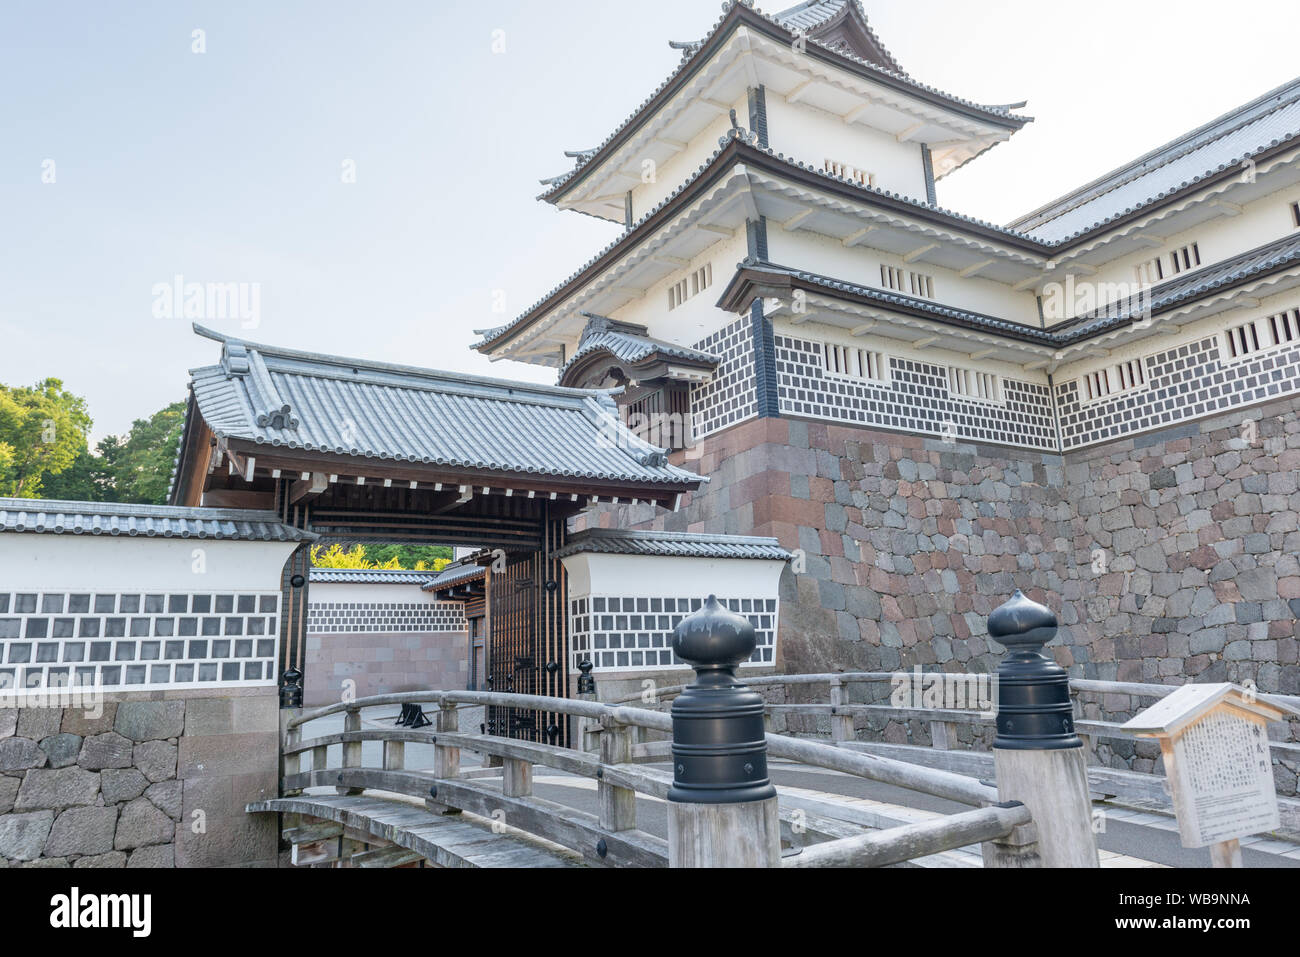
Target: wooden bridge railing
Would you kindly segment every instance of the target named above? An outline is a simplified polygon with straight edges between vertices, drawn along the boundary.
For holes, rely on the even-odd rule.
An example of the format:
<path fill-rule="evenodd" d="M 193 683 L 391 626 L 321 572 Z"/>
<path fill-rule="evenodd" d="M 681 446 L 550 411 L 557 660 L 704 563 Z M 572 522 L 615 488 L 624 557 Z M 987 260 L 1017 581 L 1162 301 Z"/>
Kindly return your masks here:
<path fill-rule="evenodd" d="M 284 793 L 329 785 L 348 795 L 368 788 L 424 798 L 432 810 L 472 813 L 576 850 L 592 863 L 631 866 L 880 866 L 980 843 L 986 866 L 1098 866 L 1082 743 L 1074 732 L 1066 673 L 1041 653 L 1056 631 L 1056 617 L 1018 592 L 989 618 L 989 633 L 1011 650 L 1000 671 L 995 788 L 969 775 L 827 743 L 766 733 L 765 701 L 734 675 L 756 647 L 753 625 L 727 610 L 712 597 L 674 632 L 674 651 L 696 670 L 696 679 L 675 700 L 671 714 L 598 702 L 481 691 L 430 691 L 372 697 L 289 716 L 284 725 Z M 834 770 L 936 796 L 976 808 L 933 821 L 861 834 L 837 820 L 802 816 L 800 822 L 816 843 L 781 859 L 781 806 L 767 771 L 768 754 L 807 766 Z M 600 728 L 599 754 L 458 731 L 456 708 L 467 704 L 540 710 L 581 718 Z M 597 815 L 548 801 L 533 793 L 533 767 L 540 765 L 595 779 L 599 798 Z M 433 729 L 363 729 L 362 708 L 396 704 L 436 706 L 438 718 Z M 671 734 L 672 773 L 636 765 L 632 728 Z M 669 821 L 667 841 L 637 829 L 636 794 L 666 799 Z M 460 769 L 460 753 L 465 747 L 503 761 L 500 788 Z M 432 772 L 405 768 L 405 743 L 423 741 L 435 748 Z M 342 712 L 344 731 L 303 741 L 304 725 Z M 383 741 L 383 768 L 362 768 L 364 741 Z M 845 708 L 841 675 L 833 678 L 831 714 L 839 717 Z M 328 768 L 328 747 L 342 745 L 342 767 Z M 311 771 L 301 770 L 300 754 L 313 754 Z M 799 676 L 780 680 L 807 683 L 821 676 Z"/>
<path fill-rule="evenodd" d="M 581 853 L 590 863 L 617 866 L 663 866 L 671 863 L 667 841 L 636 828 L 636 795 L 665 799 L 673 783 L 673 773 L 632 763 L 632 729 L 673 732 L 672 717 L 659 712 L 576 700 L 478 691 L 421 691 L 359 699 L 285 717 L 283 794 L 290 796 L 312 787 L 331 786 L 349 795 L 373 789 L 421 798 L 437 810 L 468 812 L 551 841 Z M 798 813 L 800 828 L 809 840 L 827 839 L 785 860 L 786 866 L 880 866 L 1006 837 L 1030 821 L 1024 807 L 989 807 L 999 800 L 996 789 L 959 774 L 844 750 L 824 743 L 767 734 L 767 753 L 812 767 L 831 769 L 945 798 L 981 810 L 850 838 L 842 837 L 843 829 L 815 814 Z M 541 709 L 585 719 L 599 727 L 600 749 L 594 754 L 550 745 L 458 731 L 457 707 L 481 705 Z M 537 765 L 596 780 L 599 812 L 595 815 L 533 795 L 533 770 Z M 410 704 L 437 708 L 434 726 L 420 729 L 362 727 L 362 709 Z M 501 786 L 461 774 L 460 757 L 462 749 L 502 759 Z M 434 746 L 434 768 L 416 772 L 405 767 L 405 746 L 408 742 Z M 313 721 L 343 713 L 344 731 L 303 739 L 304 728 Z M 382 767 L 362 766 L 362 743 L 382 741 Z M 341 766 L 329 767 L 328 750 L 333 745 L 342 746 Z M 301 770 L 301 755 L 311 753 L 311 769 Z M 788 826 L 800 809 L 788 808 L 784 815 Z"/>

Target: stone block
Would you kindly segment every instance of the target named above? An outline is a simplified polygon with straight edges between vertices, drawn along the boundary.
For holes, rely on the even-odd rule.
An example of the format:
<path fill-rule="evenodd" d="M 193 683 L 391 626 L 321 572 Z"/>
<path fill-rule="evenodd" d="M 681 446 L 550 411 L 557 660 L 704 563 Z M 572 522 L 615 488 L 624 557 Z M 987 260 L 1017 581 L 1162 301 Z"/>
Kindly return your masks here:
<path fill-rule="evenodd" d="M 74 855 L 93 855 L 106 853 L 112 850 L 117 820 L 117 809 L 113 807 L 82 807 L 65 810 L 57 817 L 49 834 L 44 853 L 48 857 L 58 857 Z"/>
<path fill-rule="evenodd" d="M 137 848 L 131 853 L 129 862 L 125 865 L 129 868 L 175 868 L 175 844 L 162 844 Z"/>
<path fill-rule="evenodd" d="M 24 778 L 14 805 L 16 811 L 59 809 L 75 806 L 86 806 L 95 804 L 99 793 L 100 775 L 95 772 L 74 766 L 60 769 L 39 769 L 29 771 Z"/>
<path fill-rule="evenodd" d="M 43 767 L 46 763 L 47 757 L 36 741 L 23 737 L 0 738 L 0 772 L 17 771 Z"/>
<path fill-rule="evenodd" d="M 107 732 L 84 739 L 78 763 L 81 767 L 92 770 L 128 768 L 132 765 L 132 741 L 117 732 Z"/>
<path fill-rule="evenodd" d="M 266 814 L 251 815 L 241 813 L 231 816 L 208 817 L 206 834 L 195 834 L 187 827 L 178 828 L 176 849 L 176 864 L 181 867 L 221 867 L 275 859 L 278 842 L 278 836 L 275 816 Z"/>
<path fill-rule="evenodd" d="M 74 734 L 62 732 L 44 739 L 40 743 L 40 747 L 47 757 L 49 767 L 54 768 L 66 767 L 76 763 L 81 749 L 82 737 Z"/>
<path fill-rule="evenodd" d="M 135 745 L 132 759 L 134 766 L 152 782 L 159 782 L 176 777 L 178 747 L 165 741 L 149 741 Z"/>
<path fill-rule="evenodd" d="M 16 733 L 18 714 L 17 709 L 11 708 L 0 709 L 0 740 L 9 737 Z"/>
<path fill-rule="evenodd" d="M 48 810 L 33 813 L 13 814 L 0 816 L 0 858 L 21 861 L 31 861 L 40 856 L 54 820 L 54 813 Z"/>
<path fill-rule="evenodd" d="M 11 811 L 21 783 L 21 778 L 7 775 L 0 775 L 0 815 L 6 814 Z"/>
<path fill-rule="evenodd" d="M 53 735 L 59 733 L 62 719 L 62 711 L 58 708 L 34 707 L 25 707 L 19 709 L 16 734 L 21 737 L 26 737 L 37 741 Z"/>
<path fill-rule="evenodd" d="M 158 808 L 174 820 L 180 820 L 182 805 L 182 782 L 177 779 L 152 784 L 145 792 L 145 797 Z"/>
<path fill-rule="evenodd" d="M 104 854 L 82 857 L 73 862 L 72 868 L 92 868 L 119 869 L 125 867 L 127 863 L 127 855 L 120 851 L 110 851 Z"/>
<path fill-rule="evenodd" d="M 92 711 L 80 708 L 69 708 L 64 710 L 62 718 L 61 731 L 85 737 L 101 734 L 113 730 L 118 703 L 114 702 L 102 701 L 99 708 Z"/>
<path fill-rule="evenodd" d="M 143 797 L 132 801 L 122 808 L 113 845 L 116 850 L 128 850 L 149 845 L 173 843 L 177 828 L 172 819 Z"/>
<path fill-rule="evenodd" d="M 163 701 L 136 701 L 119 703 L 114 730 L 135 742 L 162 740 L 180 737 L 185 730 L 185 702 L 181 700 Z"/>
<path fill-rule="evenodd" d="M 103 770 L 102 775 L 101 790 L 106 804 L 116 804 L 132 800 L 142 795 L 149 785 L 148 779 L 137 768 Z"/>

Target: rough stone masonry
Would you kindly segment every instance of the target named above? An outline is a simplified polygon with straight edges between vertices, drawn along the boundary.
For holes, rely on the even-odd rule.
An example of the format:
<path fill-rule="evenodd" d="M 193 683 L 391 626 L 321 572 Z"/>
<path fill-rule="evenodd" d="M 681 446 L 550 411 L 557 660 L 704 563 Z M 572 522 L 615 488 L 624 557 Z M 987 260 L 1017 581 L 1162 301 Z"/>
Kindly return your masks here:
<path fill-rule="evenodd" d="M 674 513 L 651 514 L 644 508 L 599 515 L 599 525 L 774 536 L 787 548 L 800 550 L 802 572 L 783 576 L 778 672 L 893 671 L 920 666 L 949 671 L 993 671 L 1003 652 L 987 639 L 986 616 L 1017 588 L 1056 610 L 1063 629 L 1051 651 L 1073 677 L 1136 682 L 1253 681 L 1261 691 L 1300 695 L 1300 404 L 1293 398 L 1059 456 L 782 418 L 756 419 L 701 441 L 683 461 L 712 480 Z M 1156 770 L 1159 748 L 1117 740 L 1097 746 L 1097 759 L 1112 766 Z M 1088 717 L 1130 717 L 1137 700 L 1109 694 L 1084 708 Z M 868 726 L 863 717 L 861 730 L 893 740 L 929 743 L 925 726 Z M 1299 768 L 1285 758 L 1274 765 L 1280 792 L 1295 793 Z M 816 718 L 790 719 L 788 731 L 818 731 Z M 972 742 L 975 729 L 963 728 L 963 741 Z"/>
<path fill-rule="evenodd" d="M 278 702 L 273 688 L 209 694 L 189 693 L 184 697 L 140 694 L 107 696 L 99 717 L 79 708 L 32 707 L 0 710 L 0 867 L 138 867 L 275 865 L 277 841 L 274 818 L 243 814 L 244 803 L 276 796 L 278 784 Z"/>

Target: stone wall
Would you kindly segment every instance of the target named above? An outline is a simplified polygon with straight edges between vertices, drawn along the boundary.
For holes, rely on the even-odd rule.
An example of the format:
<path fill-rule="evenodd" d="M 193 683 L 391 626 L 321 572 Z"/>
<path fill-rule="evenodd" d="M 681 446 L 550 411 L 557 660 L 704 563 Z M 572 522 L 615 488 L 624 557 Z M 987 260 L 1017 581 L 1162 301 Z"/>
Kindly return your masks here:
<path fill-rule="evenodd" d="M 801 550 L 801 571 L 783 575 L 778 672 L 885 671 L 922 667 L 953 671 L 994 670 L 1003 650 L 987 639 L 986 616 L 1017 588 L 1054 609 L 1064 627 L 1051 652 L 1073 677 L 1150 682 L 1253 681 L 1265 692 L 1300 694 L 1300 563 L 1300 401 L 1293 398 L 1059 456 L 793 419 L 756 419 L 705 439 L 673 460 L 712 478 L 675 513 L 623 507 L 593 517 L 601 525 L 775 536 L 788 548 Z M 1099 746 L 1098 759 L 1118 767 L 1155 767 L 1154 752 L 1127 741 Z M 1136 703 L 1109 695 L 1088 708 L 1090 716 L 1126 717 Z M 1293 794 L 1297 768 L 1277 765 L 1279 786 Z M 791 719 L 790 731 L 816 732 L 817 721 Z M 888 738 L 908 740 L 908 728 L 877 728 Z M 913 728 L 915 743 L 926 743 L 924 728 Z"/>
<path fill-rule="evenodd" d="M 275 866 L 278 838 L 274 816 L 244 814 L 244 804 L 278 794 L 278 701 L 274 689 L 237 689 L 218 693 L 182 692 L 105 695 L 101 709 L 25 707 L 0 710 L 0 866 L 76 867 Z"/>
<path fill-rule="evenodd" d="M 413 633 L 309 634 L 306 639 L 304 705 L 309 708 L 335 703 L 342 699 L 346 682 L 351 682 L 347 689 L 358 698 L 381 694 L 432 689 L 451 690 L 466 689 L 468 682 L 469 653 L 467 631 L 453 632 Z"/>

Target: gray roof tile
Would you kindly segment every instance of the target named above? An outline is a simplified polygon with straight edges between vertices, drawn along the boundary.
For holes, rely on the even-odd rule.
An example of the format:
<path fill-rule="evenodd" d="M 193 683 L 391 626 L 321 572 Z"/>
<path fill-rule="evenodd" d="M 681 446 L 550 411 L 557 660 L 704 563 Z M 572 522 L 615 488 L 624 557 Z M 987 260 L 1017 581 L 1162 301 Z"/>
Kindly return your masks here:
<path fill-rule="evenodd" d="M 1048 243 L 1061 244 L 1230 168 L 1240 167 L 1250 157 L 1300 136 L 1300 78 L 1243 105 L 1071 193 L 1013 222 L 1011 226 Z"/>
<path fill-rule="evenodd" d="M 485 569 L 481 566 L 456 563 L 448 566 L 434 578 L 422 586 L 423 591 L 433 591 L 481 579 L 485 576 Z"/>
<path fill-rule="evenodd" d="M 248 510 L 4 498 L 0 498 L 0 532 L 20 532 L 35 533 L 255 541 L 306 542 L 316 541 L 317 535 L 281 523 L 275 513 Z"/>
<path fill-rule="evenodd" d="M 662 452 L 623 429 L 612 393 L 544 386 L 293 351 L 236 340 L 196 327 L 198 333 L 225 344 L 221 364 L 192 370 L 192 388 L 199 411 L 216 436 L 268 446 L 470 470 L 642 484 L 667 489 L 689 487 L 703 480 L 667 463 Z M 620 430 L 620 441 L 609 441 L 610 429 Z"/>
<path fill-rule="evenodd" d="M 550 186 L 538 199 L 550 200 L 556 196 L 597 157 L 640 119 L 643 113 L 657 97 L 694 64 L 704 46 L 722 26 L 735 6 L 748 7 L 753 15 L 789 33 L 792 38 L 800 29 L 798 7 L 787 10 L 784 14 L 768 15 L 753 7 L 752 0 L 728 0 L 723 5 L 723 14 L 713 25 L 699 45 L 691 44 L 685 48 L 682 60 L 670 75 L 596 148 L 566 153 L 578 161 L 574 169 L 545 181 Z M 865 71 L 891 80 L 895 83 L 984 116 L 1005 126 L 1009 122 L 1017 127 L 1031 122 L 1031 118 L 1013 114 L 1010 107 L 978 104 L 916 81 L 905 73 L 856 56 L 847 51 L 829 46 L 811 37 L 807 42 L 854 63 Z M 834 13 L 823 17 L 809 13 L 820 25 Z M 881 45 L 881 49 L 893 65 L 898 65 Z M 830 7 L 831 3 L 821 3 L 818 7 Z M 793 19 L 783 20 L 789 14 Z"/>
<path fill-rule="evenodd" d="M 438 573 L 391 569 L 337 569 L 312 567 L 310 571 L 310 583 L 423 585 L 436 578 Z"/>
<path fill-rule="evenodd" d="M 584 337 L 571 358 L 560 370 L 559 377 L 563 379 L 564 373 L 577 362 L 595 352 L 604 351 L 629 364 L 635 364 L 657 356 L 669 360 L 676 359 L 698 364 L 716 366 L 721 360 L 719 356 L 684 346 L 631 333 L 611 329 L 606 331 L 592 333 Z"/>
<path fill-rule="evenodd" d="M 556 557 L 590 553 L 729 559 L 789 560 L 793 554 L 783 548 L 775 538 L 650 531 L 637 531 L 596 528 L 576 533 L 569 542 L 555 553 Z"/>

